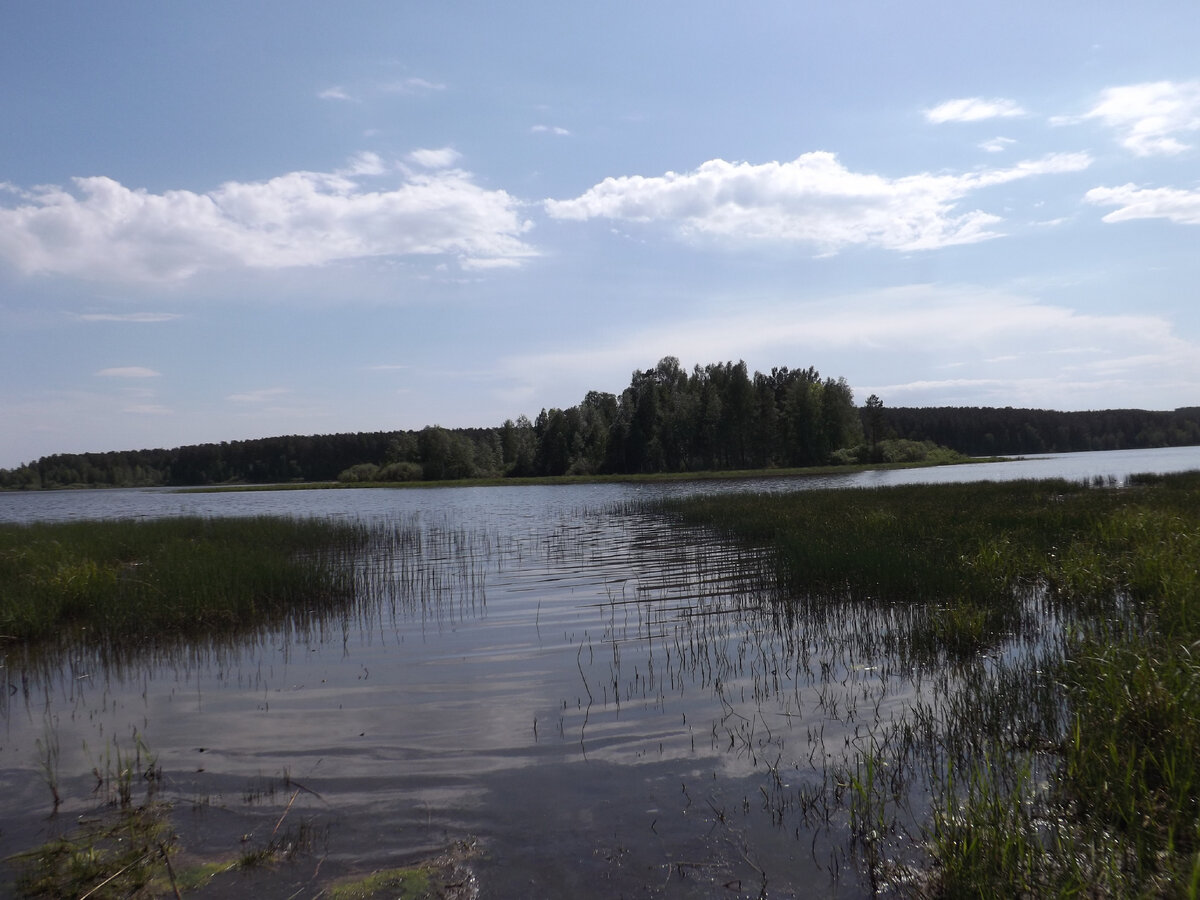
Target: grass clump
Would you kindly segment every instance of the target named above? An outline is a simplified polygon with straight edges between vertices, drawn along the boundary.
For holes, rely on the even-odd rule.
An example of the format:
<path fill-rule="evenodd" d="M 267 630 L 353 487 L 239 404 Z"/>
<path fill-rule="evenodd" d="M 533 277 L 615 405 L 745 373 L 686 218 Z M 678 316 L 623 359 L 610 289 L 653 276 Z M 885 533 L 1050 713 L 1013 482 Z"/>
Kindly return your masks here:
<path fill-rule="evenodd" d="M 777 560 L 779 587 L 793 612 L 809 618 L 844 615 L 848 604 L 908 609 L 907 628 L 889 637 L 905 663 L 927 664 L 970 657 L 1023 627 L 1023 594 L 1043 578 L 1036 562 L 1086 526 L 1090 508 L 1109 505 L 1113 496 L 1065 481 L 948 485 L 917 485 L 878 489 L 844 489 L 775 494 L 712 495 L 664 502 L 664 510 L 680 521 L 708 526 L 733 537 L 772 546 Z"/>
<path fill-rule="evenodd" d="M 52 644 L 106 646 L 151 639 L 193 639 L 271 623 L 288 613 L 325 610 L 354 596 L 353 578 L 340 560 L 345 551 L 366 544 L 367 535 L 364 526 L 323 520 L 260 517 L 218 519 L 184 518 L 0 525 L 0 633 L 5 641 L 25 645 Z"/>
<path fill-rule="evenodd" d="M 420 867 L 411 867 L 383 870 L 361 879 L 346 882 L 332 886 L 328 893 L 331 900 L 373 900 L 386 897 L 390 900 L 416 900 L 430 896 L 431 884 L 430 872 Z"/>
<path fill-rule="evenodd" d="M 11 860 L 19 872 L 15 886 L 19 896 L 33 898 L 87 897 L 95 899 L 157 897 L 179 893 L 169 856 L 175 851 L 176 836 L 168 821 L 166 806 L 158 804 L 149 804 L 138 808 L 123 810 L 114 816 L 87 820 L 73 830 Z"/>
<path fill-rule="evenodd" d="M 473 842 L 459 842 L 440 855 L 413 865 L 376 871 L 364 877 L 342 879 L 329 886 L 323 895 L 333 900 L 434 900 L 463 900 L 477 896 L 477 882 L 468 864 L 478 854 Z"/>

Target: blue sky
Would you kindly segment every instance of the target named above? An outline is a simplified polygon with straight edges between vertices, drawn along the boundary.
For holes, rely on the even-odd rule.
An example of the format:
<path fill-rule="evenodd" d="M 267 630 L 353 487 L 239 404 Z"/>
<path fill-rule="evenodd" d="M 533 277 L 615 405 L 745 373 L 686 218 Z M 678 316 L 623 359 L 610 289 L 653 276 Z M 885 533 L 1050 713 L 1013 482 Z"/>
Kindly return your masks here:
<path fill-rule="evenodd" d="M 744 358 L 750 369 L 811 366 L 889 404 L 1165 409 L 1200 404 L 1200 62 L 1200 11 L 1193 3 L 607 3 L 110 3 L 8 3 L 0 19 L 0 467 L 49 453 L 154 447 L 285 434 L 487 425 L 579 402 L 587 390 L 621 391 L 633 371 L 673 354 L 686 366 Z"/>

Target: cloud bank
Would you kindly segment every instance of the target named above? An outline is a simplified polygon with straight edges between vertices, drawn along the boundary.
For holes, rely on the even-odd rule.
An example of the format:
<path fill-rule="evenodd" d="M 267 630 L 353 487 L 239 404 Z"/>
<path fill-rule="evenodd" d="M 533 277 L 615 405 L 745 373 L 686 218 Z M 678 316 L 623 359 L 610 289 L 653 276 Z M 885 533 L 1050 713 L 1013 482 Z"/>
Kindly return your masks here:
<path fill-rule="evenodd" d="M 521 237 L 532 225 L 520 215 L 520 203 L 504 191 L 481 188 L 466 170 L 447 168 L 425 173 L 405 173 L 400 184 L 373 190 L 363 182 L 386 171 L 377 156 L 364 154 L 354 158 L 347 169 L 332 173 L 297 171 L 259 182 L 227 182 L 209 193 L 175 190 L 157 193 L 127 187 L 105 176 L 74 178 L 71 190 L 56 185 L 23 190 L 4 183 L 0 190 L 16 200 L 0 207 L 0 260 L 27 274 L 55 274 L 86 278 L 145 281 L 185 279 L 208 269 L 280 269 L 375 257 L 454 255 L 468 268 L 487 263 L 513 265 L 535 253 Z M 453 151 L 418 151 L 426 163 L 453 163 Z"/>
<path fill-rule="evenodd" d="M 1055 154 L 1015 165 L 958 175 L 921 174 L 893 179 L 849 170 L 830 152 L 811 152 L 785 163 L 748 164 L 712 159 L 692 172 L 651 177 L 635 176 L 609 177 L 573 200 L 546 200 L 545 207 L 550 217 L 580 221 L 597 218 L 670 223 L 683 234 L 751 241 L 769 241 L 810 244 L 829 254 L 849 245 L 867 245 L 902 251 L 923 250 L 987 240 L 1000 234 L 991 228 L 1002 219 L 980 210 L 958 212 L 957 203 L 974 190 L 1038 175 L 1079 171 L 1092 163 L 1087 153 Z"/>
<path fill-rule="evenodd" d="M 1095 314 L 1017 294 L 970 284 L 914 284 L 812 301 L 740 306 L 733 312 L 650 326 L 546 353 L 520 354 L 502 360 L 502 372 L 516 396 L 546 395 L 564 384 L 579 384 L 579 393 L 598 382 L 597 372 L 618 386 L 632 369 L 648 366 L 667 352 L 690 364 L 744 358 L 752 368 L 818 359 L 823 373 L 861 379 L 868 369 L 874 382 L 858 399 L 875 390 L 890 404 L 1026 405 L 1060 409 L 1068 396 L 1074 409 L 1145 405 L 1146 387 L 1151 385 L 1164 406 L 1184 404 L 1200 372 L 1200 347 L 1179 335 L 1170 320 L 1148 314 Z"/>

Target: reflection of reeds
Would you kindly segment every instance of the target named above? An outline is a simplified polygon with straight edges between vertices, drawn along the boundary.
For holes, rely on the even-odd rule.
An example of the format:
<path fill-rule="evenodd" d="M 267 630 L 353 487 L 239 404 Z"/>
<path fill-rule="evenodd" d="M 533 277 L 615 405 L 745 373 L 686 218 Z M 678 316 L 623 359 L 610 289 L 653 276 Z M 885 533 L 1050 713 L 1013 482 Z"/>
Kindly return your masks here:
<path fill-rule="evenodd" d="M 820 766 L 822 790 L 778 791 L 778 760 L 762 796 L 780 813 L 798 802 L 806 822 L 811 810 L 848 807 L 851 831 L 873 891 L 901 877 L 912 893 L 946 896 L 1200 895 L 1200 474 L 1133 479 L 1127 488 L 1059 482 L 953 485 L 762 496 L 714 495 L 660 505 L 671 518 L 772 548 L 779 563 L 774 621 L 795 655 L 755 661 L 753 645 L 730 652 L 730 631 L 709 623 L 675 646 L 719 693 L 749 670 L 757 687 L 779 661 L 808 669 L 826 720 L 864 721 L 864 742 L 846 740 L 854 755 L 842 768 Z M 876 692 L 874 713 L 857 705 L 872 693 L 832 690 L 866 662 L 890 672 L 913 672 L 918 693 L 900 717 L 880 718 L 885 687 Z M 738 713 L 726 749 L 753 751 L 752 720 Z M 823 739 L 810 729 L 808 741 L 826 757 Z"/>

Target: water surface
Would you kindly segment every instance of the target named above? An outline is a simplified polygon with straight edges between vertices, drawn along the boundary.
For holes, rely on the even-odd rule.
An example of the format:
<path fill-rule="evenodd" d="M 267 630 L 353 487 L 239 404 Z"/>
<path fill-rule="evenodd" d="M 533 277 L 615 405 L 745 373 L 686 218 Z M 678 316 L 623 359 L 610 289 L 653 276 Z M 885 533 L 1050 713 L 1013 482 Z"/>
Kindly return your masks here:
<path fill-rule="evenodd" d="M 192 853 L 223 858 L 266 839 L 279 821 L 310 824 L 319 836 L 312 849 L 276 871 L 222 885 L 221 896 L 316 896 L 329 878 L 408 862 L 458 841 L 473 841 L 481 854 L 472 862 L 481 897 L 760 896 L 858 896 L 866 893 L 848 840 L 848 810 L 813 802 L 879 727 L 934 690 L 928 678 L 864 654 L 852 630 L 886 625 L 864 621 L 819 629 L 779 620 L 763 586 L 765 561 L 754 551 L 667 529 L 652 518 L 614 511 L 614 504 L 673 492 L 767 490 L 1032 477 L 1102 478 L 1200 467 L 1200 448 L 1043 457 L 1007 463 L 804 478 L 666 484 L 182 494 L 160 489 L 0 494 L 0 520 L 280 513 L 353 518 L 419 530 L 420 558 L 375 560 L 371 595 L 354 611 L 305 634 L 275 633 L 233 645 L 142 658 L 118 672 L 78 658 L 46 672 L 2 671 L 7 695 L 0 710 L 0 856 L 23 850 L 103 803 L 93 772 L 140 739 L 157 755 L 182 842 Z M 44 774 L 49 745 L 65 805 L 54 818 Z"/>

